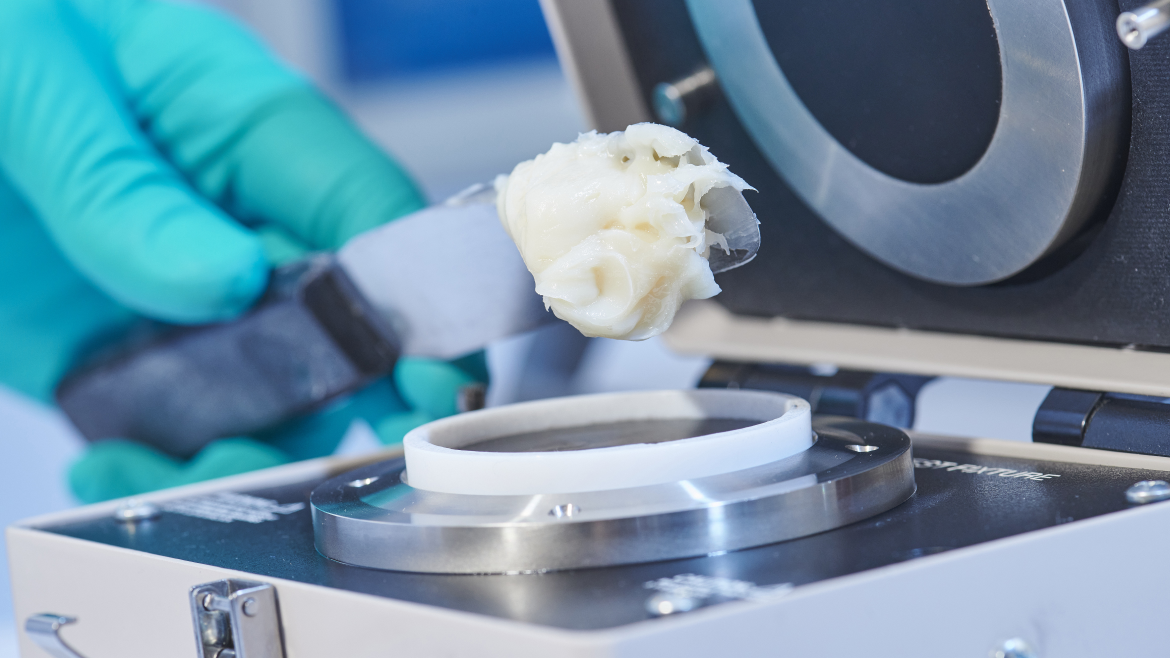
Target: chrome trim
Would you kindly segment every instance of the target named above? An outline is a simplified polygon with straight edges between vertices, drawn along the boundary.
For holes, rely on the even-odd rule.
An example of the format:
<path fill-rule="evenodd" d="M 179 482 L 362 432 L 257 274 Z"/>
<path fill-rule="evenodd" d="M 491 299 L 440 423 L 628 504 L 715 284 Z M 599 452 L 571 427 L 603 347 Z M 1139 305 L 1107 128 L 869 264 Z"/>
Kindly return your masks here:
<path fill-rule="evenodd" d="M 49 613 L 40 613 L 27 618 L 25 625 L 25 631 L 31 640 L 55 658 L 83 658 L 57 635 L 61 627 L 76 622 L 76 618 Z"/>
<path fill-rule="evenodd" d="M 1075 234 L 1095 210 L 1112 173 L 1125 116 L 1116 105 L 1128 101 L 1124 63 L 1103 48 L 1120 49 L 1110 35 L 1108 46 L 1088 36 L 1078 44 L 1067 8 L 1061 0 L 988 0 L 1000 44 L 1003 78 L 1002 103 L 997 127 L 987 151 L 972 169 L 955 179 L 939 184 L 917 184 L 889 176 L 856 157 L 823 127 L 801 101 L 773 56 L 750 0 L 686 0 L 697 33 L 737 115 L 769 161 L 813 210 L 856 246 L 895 269 L 929 281 L 955 285 L 976 285 L 1000 281 L 1024 270 Z"/>

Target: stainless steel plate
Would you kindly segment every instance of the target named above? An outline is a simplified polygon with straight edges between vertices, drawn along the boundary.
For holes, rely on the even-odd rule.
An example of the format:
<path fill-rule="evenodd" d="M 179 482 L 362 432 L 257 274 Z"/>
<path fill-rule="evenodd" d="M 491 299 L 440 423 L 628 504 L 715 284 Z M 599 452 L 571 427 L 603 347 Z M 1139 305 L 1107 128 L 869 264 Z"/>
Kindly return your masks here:
<path fill-rule="evenodd" d="M 886 426 L 844 419 L 816 421 L 817 443 L 802 454 L 751 469 L 676 483 L 598 492 L 527 496 L 477 496 L 435 493 L 410 487 L 402 458 L 368 466 L 324 482 L 311 495 L 316 547 L 323 555 L 343 563 L 380 569 L 438 573 L 522 573 L 637 563 L 713 554 L 782 541 L 834 529 L 891 509 L 911 496 L 915 489 L 909 439 L 902 432 Z"/>
<path fill-rule="evenodd" d="M 957 286 L 993 283 L 1017 274 L 1062 244 L 1083 226 L 1099 203 L 1127 138 L 1128 74 L 1111 30 L 1074 30 L 1073 13 L 1063 0 L 988 0 L 1001 51 L 1002 100 L 997 127 L 986 152 L 972 168 L 955 179 L 935 184 L 915 183 L 890 176 L 863 161 L 835 139 L 802 102 L 771 51 L 751 0 L 686 0 L 699 38 L 736 113 L 765 156 L 808 206 L 854 245 L 895 269 L 929 281 Z M 1095 21 L 1094 11 L 1082 20 Z"/>

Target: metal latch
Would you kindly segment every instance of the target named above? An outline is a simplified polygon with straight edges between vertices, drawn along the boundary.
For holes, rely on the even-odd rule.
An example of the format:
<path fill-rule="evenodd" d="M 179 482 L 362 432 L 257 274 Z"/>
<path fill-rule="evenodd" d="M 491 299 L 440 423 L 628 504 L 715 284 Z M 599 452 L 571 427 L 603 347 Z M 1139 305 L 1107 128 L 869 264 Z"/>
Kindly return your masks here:
<path fill-rule="evenodd" d="M 83 658 L 62 640 L 57 633 L 61 627 L 75 622 L 76 618 L 49 613 L 43 613 L 34 615 L 26 620 L 25 629 L 28 636 L 39 646 L 55 658 Z"/>
<path fill-rule="evenodd" d="M 283 640 L 275 588 L 267 583 L 234 579 L 228 579 L 194 586 L 190 591 L 190 601 L 200 658 L 284 658 Z"/>

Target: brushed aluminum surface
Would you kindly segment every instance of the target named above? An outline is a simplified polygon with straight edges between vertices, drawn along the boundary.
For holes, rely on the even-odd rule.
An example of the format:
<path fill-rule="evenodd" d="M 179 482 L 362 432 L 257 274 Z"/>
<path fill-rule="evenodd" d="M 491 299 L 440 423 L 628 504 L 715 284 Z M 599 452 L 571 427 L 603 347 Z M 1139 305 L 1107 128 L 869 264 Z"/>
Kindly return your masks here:
<path fill-rule="evenodd" d="M 909 438 L 901 431 L 876 424 L 840 419 L 815 425 L 819 440 L 804 453 L 768 464 L 731 473 L 665 484 L 597 492 L 526 496 L 480 496 L 438 493 L 410 488 L 401 459 L 374 464 L 331 479 L 313 490 L 311 501 L 316 547 L 321 554 L 345 564 L 389 570 L 437 573 L 523 573 L 648 562 L 717 553 L 768 544 L 822 532 L 882 513 L 905 501 L 915 490 Z M 848 446 L 873 446 L 872 450 L 857 453 Z"/>

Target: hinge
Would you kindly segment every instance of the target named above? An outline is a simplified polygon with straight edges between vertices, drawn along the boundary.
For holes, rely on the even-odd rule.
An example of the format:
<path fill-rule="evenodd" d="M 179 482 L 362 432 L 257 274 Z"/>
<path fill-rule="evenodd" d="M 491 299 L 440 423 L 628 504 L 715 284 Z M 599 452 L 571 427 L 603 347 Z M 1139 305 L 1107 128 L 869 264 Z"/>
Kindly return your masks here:
<path fill-rule="evenodd" d="M 699 381 L 699 387 L 766 390 L 795 395 L 809 401 L 813 414 L 845 416 L 906 428 L 913 427 L 919 392 L 931 377 L 838 369 L 830 366 L 813 367 L 778 364 L 715 361 Z M 1033 418 L 1032 441 L 1157 456 L 1170 456 L 1170 398 L 1059 388 L 1050 391 Z"/>
<path fill-rule="evenodd" d="M 190 590 L 190 601 L 197 644 L 200 650 L 199 658 L 284 658 L 282 631 L 275 587 L 266 583 L 233 579 L 228 579 L 197 585 Z"/>
<path fill-rule="evenodd" d="M 1170 456 L 1170 407 L 1166 398 L 1126 394 L 1053 388 L 1037 411 L 1033 425 L 1033 441 L 1149 455 Z"/>

